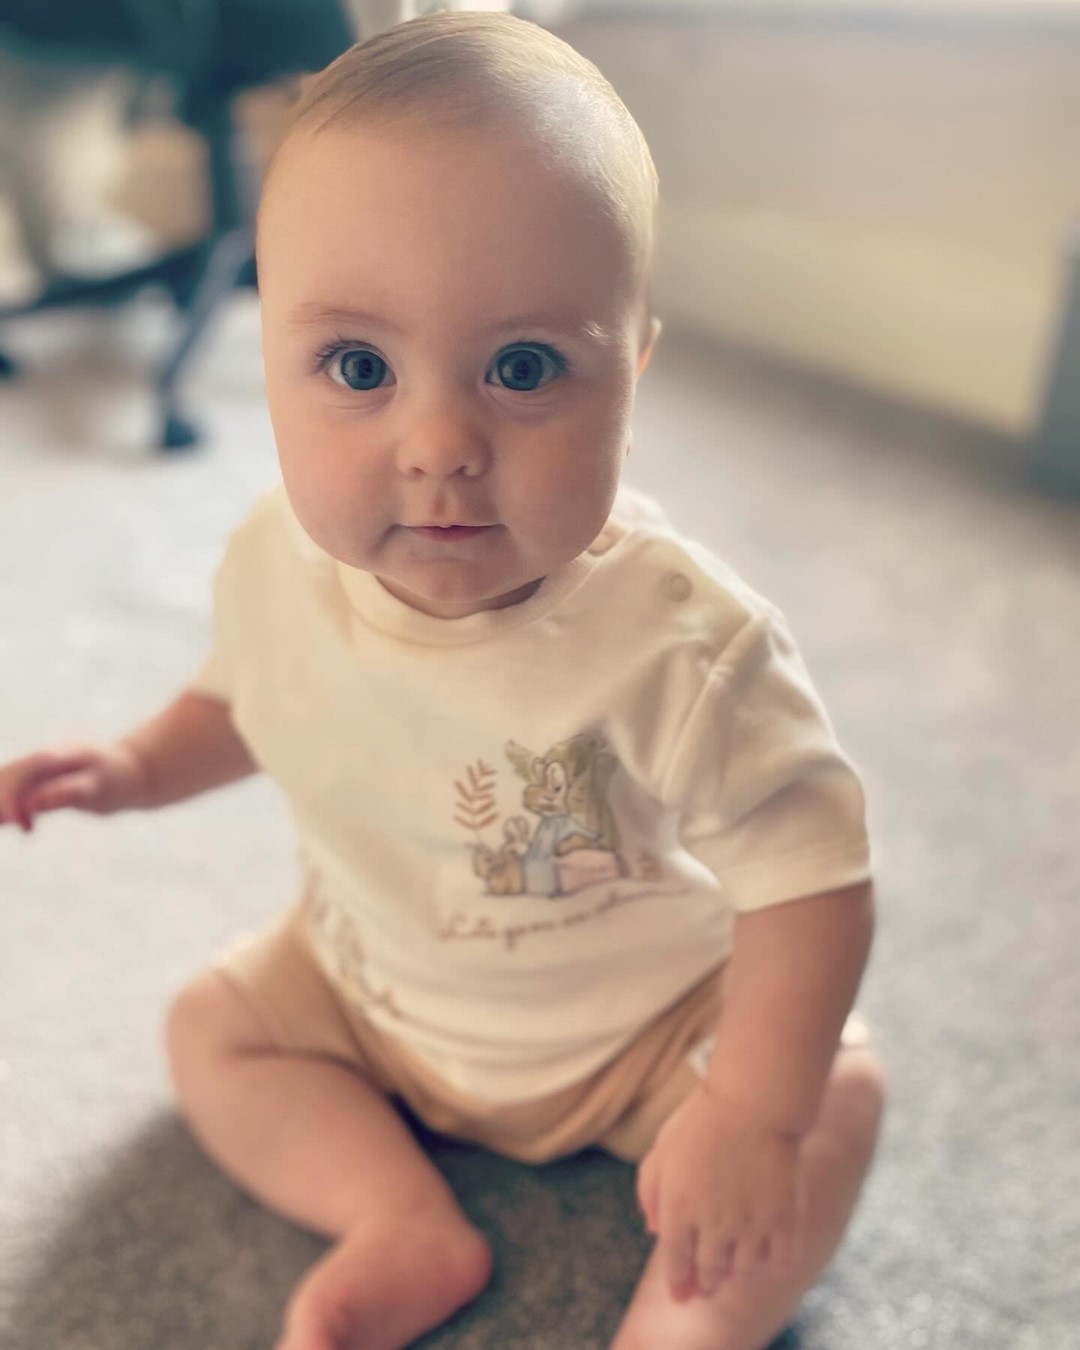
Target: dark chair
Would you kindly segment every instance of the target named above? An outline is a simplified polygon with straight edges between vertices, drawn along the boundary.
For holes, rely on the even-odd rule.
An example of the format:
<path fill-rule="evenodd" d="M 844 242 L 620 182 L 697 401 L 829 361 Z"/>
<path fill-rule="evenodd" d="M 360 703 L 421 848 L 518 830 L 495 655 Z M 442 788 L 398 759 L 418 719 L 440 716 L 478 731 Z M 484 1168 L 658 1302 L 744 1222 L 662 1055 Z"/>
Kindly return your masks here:
<path fill-rule="evenodd" d="M 118 275 L 94 278 L 59 275 L 47 276 L 43 291 L 29 303 L 0 309 L 2 323 L 33 312 L 77 305 L 113 305 L 152 285 L 165 286 L 182 318 L 179 332 L 156 377 L 161 449 L 173 451 L 196 444 L 199 431 L 178 408 L 177 390 L 181 373 L 218 307 L 240 282 L 254 279 L 253 223 L 255 195 L 234 129 L 231 103 L 240 92 L 290 75 L 321 68 L 350 45 L 355 36 L 339 0 L 0 0 L 0 42 L 11 56 L 86 67 L 123 68 L 150 79 L 167 79 L 174 92 L 177 116 L 200 135 L 208 146 L 210 221 L 206 236 L 194 245 L 171 251 L 153 262 Z M 15 364 L 0 351 L 0 375 L 14 375 Z"/>
<path fill-rule="evenodd" d="M 1039 423 L 1034 438 L 1034 467 L 1037 474 L 1047 485 L 1063 493 L 1080 495 L 1080 225 L 1070 241 L 1057 340 L 1051 355 Z"/>

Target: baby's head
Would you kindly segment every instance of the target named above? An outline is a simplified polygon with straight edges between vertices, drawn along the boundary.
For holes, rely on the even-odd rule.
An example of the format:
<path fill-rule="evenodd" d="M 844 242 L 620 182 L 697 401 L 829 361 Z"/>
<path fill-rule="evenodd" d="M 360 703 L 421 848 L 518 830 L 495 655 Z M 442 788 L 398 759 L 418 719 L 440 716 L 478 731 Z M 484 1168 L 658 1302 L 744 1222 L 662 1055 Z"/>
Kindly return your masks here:
<path fill-rule="evenodd" d="M 389 591 L 416 608 L 447 619 L 518 602 L 592 542 L 610 511 L 628 445 L 633 392 L 656 333 L 647 298 L 656 192 L 655 170 L 639 129 L 600 72 L 565 44 L 532 24 L 500 15 L 473 13 L 413 20 L 350 50 L 312 81 L 267 175 L 259 221 L 258 253 L 268 397 L 287 491 L 298 518 L 316 543 L 343 563 L 374 573 Z M 449 525 L 484 526 L 473 532 L 431 529 Z"/>

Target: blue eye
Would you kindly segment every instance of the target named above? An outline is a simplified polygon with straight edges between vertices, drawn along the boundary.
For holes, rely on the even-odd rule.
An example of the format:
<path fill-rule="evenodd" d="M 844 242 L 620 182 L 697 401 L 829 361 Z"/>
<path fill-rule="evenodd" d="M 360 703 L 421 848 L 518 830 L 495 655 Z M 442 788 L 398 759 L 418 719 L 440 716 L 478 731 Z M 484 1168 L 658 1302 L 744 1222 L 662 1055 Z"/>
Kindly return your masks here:
<path fill-rule="evenodd" d="M 355 391 L 371 391 L 383 384 L 389 372 L 386 362 L 374 352 L 364 349 L 345 349 L 336 354 L 330 365 L 330 374 L 336 381 Z"/>
<path fill-rule="evenodd" d="M 504 350 L 497 356 L 493 369 L 498 382 L 509 390 L 517 392 L 530 392 L 547 383 L 565 370 L 566 364 L 555 350 L 533 345 L 518 345 Z"/>

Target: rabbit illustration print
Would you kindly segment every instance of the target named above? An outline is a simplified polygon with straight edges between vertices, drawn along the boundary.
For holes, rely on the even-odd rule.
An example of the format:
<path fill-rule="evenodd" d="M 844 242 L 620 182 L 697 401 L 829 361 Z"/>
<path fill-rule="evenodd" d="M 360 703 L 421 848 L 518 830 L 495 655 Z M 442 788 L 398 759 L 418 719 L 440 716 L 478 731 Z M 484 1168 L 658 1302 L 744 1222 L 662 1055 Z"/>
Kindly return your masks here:
<path fill-rule="evenodd" d="M 618 763 L 601 734 L 583 732 L 539 754 L 510 740 L 504 752 L 516 776 L 525 781 L 519 797 L 523 813 L 503 819 L 501 841 L 494 846 L 485 840 L 481 831 L 498 823 L 499 815 L 495 793 L 497 771 L 481 761 L 466 770 L 465 779 L 456 781 L 455 821 L 476 835 L 470 846 L 474 873 L 484 881 L 487 895 L 559 899 L 594 883 L 615 880 L 629 873 L 619 850 L 619 833 L 608 798 L 608 786 Z"/>

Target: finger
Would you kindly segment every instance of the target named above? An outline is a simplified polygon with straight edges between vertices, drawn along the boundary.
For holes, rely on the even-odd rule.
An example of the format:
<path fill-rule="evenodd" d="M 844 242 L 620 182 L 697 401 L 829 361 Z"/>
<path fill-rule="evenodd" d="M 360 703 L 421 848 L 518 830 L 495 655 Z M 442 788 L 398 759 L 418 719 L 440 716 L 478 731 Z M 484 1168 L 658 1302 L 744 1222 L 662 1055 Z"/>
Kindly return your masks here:
<path fill-rule="evenodd" d="M 17 824 L 24 832 L 29 832 L 33 829 L 32 815 L 27 809 L 24 801 L 17 795 L 13 793 L 0 800 L 0 824 L 6 823 Z"/>
<path fill-rule="evenodd" d="M 708 1243 L 699 1238 L 697 1257 L 697 1289 L 703 1297 L 708 1297 L 715 1293 L 731 1273 L 734 1250 L 734 1244 L 726 1238 Z"/>
<path fill-rule="evenodd" d="M 0 825 L 8 823 L 19 826 L 24 832 L 31 832 L 33 828 L 33 822 L 32 817 L 20 803 L 12 801 L 5 805 L 0 804 Z"/>
<path fill-rule="evenodd" d="M 13 778 L 23 791 L 48 778 L 83 769 L 93 763 L 96 753 L 93 748 L 85 746 L 76 746 L 59 749 L 39 751 L 11 765 Z"/>
<path fill-rule="evenodd" d="M 770 1259 L 774 1267 L 781 1271 L 789 1271 L 795 1263 L 795 1252 L 796 1246 L 794 1224 L 790 1222 L 785 1222 L 778 1225 L 773 1231 L 770 1238 Z"/>
<path fill-rule="evenodd" d="M 69 774 L 52 780 L 33 790 L 26 799 L 26 809 L 34 814 L 67 808 L 84 808 L 92 803 L 97 794 L 97 782 L 90 774 Z"/>
<path fill-rule="evenodd" d="M 695 1269 L 696 1263 L 697 1229 L 694 1225 L 684 1224 L 664 1243 L 665 1251 L 664 1255 L 665 1267 L 671 1295 L 678 1302 L 684 1302 L 692 1296 L 696 1287 Z"/>
<path fill-rule="evenodd" d="M 759 1271 L 767 1255 L 769 1239 L 758 1234 L 749 1234 L 736 1243 L 732 1263 L 732 1274 L 739 1278 Z"/>
<path fill-rule="evenodd" d="M 93 752 L 85 747 L 73 747 L 66 750 L 36 752 L 10 764 L 3 775 L 9 786 L 0 804 L 5 817 L 16 821 L 25 829 L 31 829 L 31 814 L 27 809 L 28 796 L 39 786 L 50 779 L 83 769 L 93 762 Z"/>
<path fill-rule="evenodd" d="M 22 824 L 17 812 L 14 788 L 10 784 L 9 775 L 2 775 L 0 779 L 0 824 L 7 823 Z"/>

